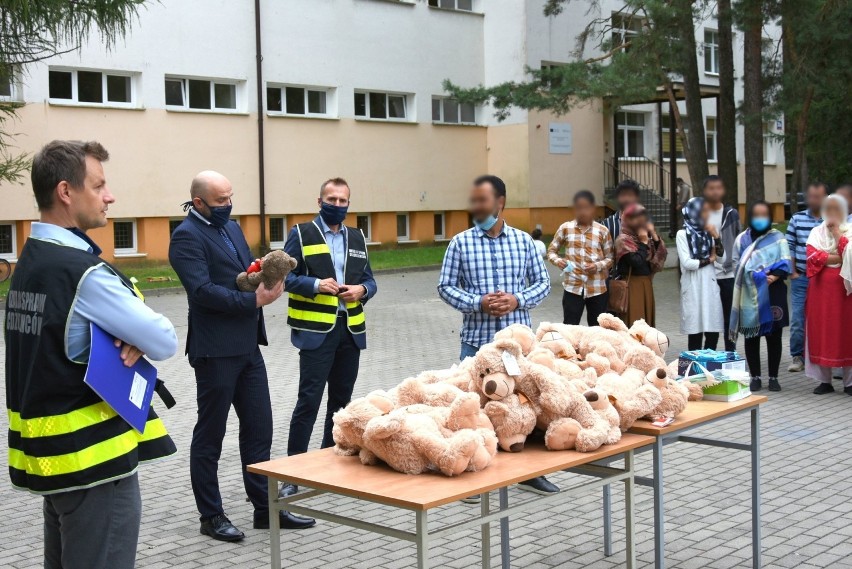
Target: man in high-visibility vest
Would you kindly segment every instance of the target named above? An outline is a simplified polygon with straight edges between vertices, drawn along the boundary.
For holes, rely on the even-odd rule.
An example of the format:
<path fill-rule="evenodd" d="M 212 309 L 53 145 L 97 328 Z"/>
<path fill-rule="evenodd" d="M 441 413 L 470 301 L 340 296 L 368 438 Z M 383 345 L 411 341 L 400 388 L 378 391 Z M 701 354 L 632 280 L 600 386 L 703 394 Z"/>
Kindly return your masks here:
<path fill-rule="evenodd" d="M 21 252 L 7 298 L 5 336 L 6 354 L 6 393 L 9 422 L 9 473 L 14 487 L 43 495 L 45 569 L 131 569 L 134 565 L 141 518 L 141 497 L 136 471 L 139 464 L 172 455 L 177 451 L 161 420 L 151 408 L 143 434 L 137 432 L 84 382 L 91 345 L 90 322 L 116 337 L 125 365 L 132 366 L 144 354 L 157 361 L 171 357 L 178 347 L 175 331 L 169 320 L 147 307 L 124 274 L 98 257 L 102 250 L 86 235 L 86 231 L 107 225 L 107 209 L 115 200 L 106 183 L 102 163 L 110 156 L 98 142 L 51 141 L 34 156 L 32 168 L 32 185 L 40 213 Z"/>
<path fill-rule="evenodd" d="M 299 263 L 286 279 L 286 289 L 289 294 L 288 318 L 293 346 L 300 349 L 300 374 L 298 398 L 290 423 L 288 447 L 288 456 L 306 452 L 325 388 L 328 383 L 328 400 L 321 447 L 332 447 L 332 414 L 349 403 L 357 376 L 361 351 L 366 348 L 366 325 L 363 305 L 376 294 L 377 288 L 369 263 L 365 237 L 361 230 L 343 225 L 350 202 L 350 188 L 343 178 L 334 178 L 322 183 L 318 200 L 320 214 L 311 221 L 294 226 L 289 235 L 284 250 Z M 288 495 L 298 490 L 292 485 L 284 485 L 281 494 Z"/>

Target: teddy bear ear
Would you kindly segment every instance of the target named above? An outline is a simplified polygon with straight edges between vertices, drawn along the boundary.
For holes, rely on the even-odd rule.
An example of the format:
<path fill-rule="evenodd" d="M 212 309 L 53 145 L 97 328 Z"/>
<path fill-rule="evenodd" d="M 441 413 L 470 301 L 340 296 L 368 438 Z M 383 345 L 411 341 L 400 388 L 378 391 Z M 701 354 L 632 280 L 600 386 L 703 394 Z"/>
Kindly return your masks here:
<path fill-rule="evenodd" d="M 509 339 L 501 339 L 493 342 L 493 346 L 499 350 L 502 350 L 510 352 L 517 357 L 520 357 L 522 354 L 522 349 L 519 343 L 513 340 Z"/>
<path fill-rule="evenodd" d="M 609 400 L 611 404 L 615 404 L 617 402 L 617 398 L 614 395 L 610 394 L 608 396 L 608 400 Z"/>

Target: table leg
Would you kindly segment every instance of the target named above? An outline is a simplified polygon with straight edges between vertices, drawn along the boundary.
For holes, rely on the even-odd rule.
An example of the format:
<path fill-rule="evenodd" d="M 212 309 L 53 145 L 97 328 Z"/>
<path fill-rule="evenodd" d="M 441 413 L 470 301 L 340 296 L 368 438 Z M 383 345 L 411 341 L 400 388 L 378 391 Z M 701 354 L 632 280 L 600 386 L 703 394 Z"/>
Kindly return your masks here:
<path fill-rule="evenodd" d="M 761 549 L 761 503 L 760 460 L 760 429 L 759 406 L 755 406 L 751 411 L 751 463 L 752 485 L 752 531 L 753 569 L 760 569 L 762 561 L 761 558 L 762 554 Z"/>
<path fill-rule="evenodd" d="M 490 522 L 486 522 L 481 525 L 481 542 L 482 564 L 482 569 L 490 569 L 491 565 L 491 538 L 490 531 L 491 529 Z M 490 514 L 490 492 L 486 492 L 481 495 L 481 513 L 484 518 Z"/>
<path fill-rule="evenodd" d="M 280 533 L 280 519 L 277 507 L 278 489 L 278 481 L 272 478 L 268 478 L 268 499 L 270 522 L 270 540 L 271 562 L 271 569 L 282 569 L 281 556 Z"/>
<path fill-rule="evenodd" d="M 604 544 L 604 554 L 608 557 L 612 555 L 612 533 L 611 528 L 612 518 L 611 495 L 611 486 L 608 484 L 603 486 L 603 522 Z"/>
<path fill-rule="evenodd" d="M 629 477 L 625 479 L 625 502 L 626 546 L 626 569 L 633 569 L 636 563 L 635 552 L 635 534 L 634 511 L 634 493 L 635 485 L 634 476 L 635 472 L 634 453 L 632 449 L 625 454 L 625 470 L 629 473 Z M 605 489 L 609 489 L 608 485 Z"/>
<path fill-rule="evenodd" d="M 429 545 L 428 522 L 428 512 L 424 510 L 416 512 L 416 534 L 417 556 L 417 569 L 429 569 Z"/>
<path fill-rule="evenodd" d="M 502 569 L 510 569 L 511 563 L 509 524 L 509 519 L 506 515 L 505 517 L 500 518 L 501 559 L 501 565 Z M 499 502 L 500 510 L 504 511 L 508 509 L 508 487 L 503 487 L 499 489 Z"/>
<path fill-rule="evenodd" d="M 665 531 L 663 463 L 663 456 L 664 440 L 662 436 L 657 436 L 653 448 L 653 467 L 654 509 L 655 549 L 655 569 L 664 569 L 665 565 Z"/>

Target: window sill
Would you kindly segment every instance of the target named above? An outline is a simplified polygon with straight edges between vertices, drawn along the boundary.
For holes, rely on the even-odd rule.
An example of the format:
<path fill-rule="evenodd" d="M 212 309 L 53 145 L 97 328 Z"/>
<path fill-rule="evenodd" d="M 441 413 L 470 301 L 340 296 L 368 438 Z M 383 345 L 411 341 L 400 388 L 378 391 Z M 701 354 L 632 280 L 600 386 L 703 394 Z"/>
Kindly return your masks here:
<path fill-rule="evenodd" d="M 434 242 L 437 243 L 446 243 L 451 241 L 451 239 L 450 238 L 440 237 L 435 237 Z"/>
<path fill-rule="evenodd" d="M 374 118 L 354 116 L 354 121 L 369 123 L 391 124 L 400 125 L 415 125 L 419 124 L 416 121 L 395 119 L 378 119 Z"/>
<path fill-rule="evenodd" d="M 406 244 L 416 244 L 420 243 L 420 240 L 402 239 L 397 239 L 397 244 L 405 245 Z"/>
<path fill-rule="evenodd" d="M 181 108 L 165 106 L 165 110 L 168 112 L 178 113 L 195 114 L 217 115 L 236 116 L 249 116 L 248 112 L 237 111 L 197 109 Z"/>
<path fill-rule="evenodd" d="M 285 242 L 281 241 L 277 242 L 270 242 L 269 246 L 271 251 L 272 250 L 283 250 L 285 246 Z"/>
<path fill-rule="evenodd" d="M 778 165 L 777 163 L 769 162 L 764 162 L 763 165 L 765 167 L 777 167 Z"/>
<path fill-rule="evenodd" d="M 437 6 L 429 6 L 429 9 L 442 12 L 448 12 L 452 13 L 463 14 L 471 16 L 484 17 L 485 14 L 482 12 L 469 11 L 465 10 L 461 10 L 450 8 L 444 8 Z"/>
<path fill-rule="evenodd" d="M 617 157 L 618 162 L 648 162 L 648 160 L 644 157 Z"/>
<path fill-rule="evenodd" d="M 10 263 L 10 264 L 14 264 L 18 261 L 17 257 L 6 256 L 0 255 L 0 260 L 4 260 Z"/>
<path fill-rule="evenodd" d="M 408 0 L 373 0 L 376 1 L 392 4 L 400 5 L 410 7 L 415 7 L 415 2 Z"/>
<path fill-rule="evenodd" d="M 706 76 L 714 77 L 718 78 L 719 76 L 719 74 L 720 73 L 707 71 L 705 69 L 704 74 Z"/>
<path fill-rule="evenodd" d="M 339 121 L 341 119 L 337 116 L 323 115 L 306 115 L 290 114 L 273 111 L 267 111 L 266 115 L 270 118 L 281 119 L 298 119 L 321 120 Z"/>
<path fill-rule="evenodd" d="M 450 123 L 438 121 L 432 121 L 432 125 L 442 127 L 479 127 L 484 126 L 476 123 Z"/>
<path fill-rule="evenodd" d="M 138 106 L 103 103 L 90 103 L 69 101 L 48 99 L 47 101 L 50 106 L 97 109 L 121 110 L 130 111 L 144 111 L 146 107 Z"/>
<path fill-rule="evenodd" d="M 381 246 L 382 244 L 382 242 L 367 241 L 366 244 L 368 246 Z"/>
<path fill-rule="evenodd" d="M 127 252 L 115 252 L 113 256 L 117 259 L 134 258 L 143 258 L 147 257 L 147 253 Z"/>

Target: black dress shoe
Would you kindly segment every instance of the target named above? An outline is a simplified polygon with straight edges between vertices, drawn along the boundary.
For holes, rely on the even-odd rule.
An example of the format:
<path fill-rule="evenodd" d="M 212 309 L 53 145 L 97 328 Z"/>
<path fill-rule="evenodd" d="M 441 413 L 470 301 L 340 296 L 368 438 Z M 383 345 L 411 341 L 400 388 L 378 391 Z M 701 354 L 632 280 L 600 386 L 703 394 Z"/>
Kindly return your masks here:
<path fill-rule="evenodd" d="M 281 498 L 285 498 L 293 495 L 298 493 L 298 486 L 294 484 L 286 483 L 287 484 L 282 484 L 279 490 L 278 497 Z"/>
<path fill-rule="evenodd" d="M 752 378 L 750 382 L 749 388 L 752 393 L 760 391 L 762 388 L 762 380 L 759 378 Z"/>
<path fill-rule="evenodd" d="M 279 521 L 281 529 L 304 529 L 312 527 L 316 525 L 316 520 L 312 518 L 299 516 L 286 511 L 281 511 L 279 514 Z M 269 512 L 259 512 L 255 511 L 253 529 L 270 529 L 269 516 Z"/>
<path fill-rule="evenodd" d="M 834 392 L 835 390 L 832 384 L 830 383 L 821 382 L 813 391 L 813 393 L 818 395 L 830 393 Z"/>
<path fill-rule="evenodd" d="M 777 378 L 769 378 L 768 386 L 768 390 L 772 392 L 779 392 L 781 391 L 781 387 L 779 382 Z"/>
<path fill-rule="evenodd" d="M 224 514 L 219 514 L 211 517 L 201 520 L 200 533 L 211 537 L 216 540 L 230 542 L 240 541 L 244 539 L 244 533 L 236 528 Z"/>
<path fill-rule="evenodd" d="M 560 492 L 560 488 L 547 480 L 543 475 L 538 477 L 534 478 L 518 483 L 521 489 L 544 495 L 554 494 Z"/>
<path fill-rule="evenodd" d="M 849 386 L 844 388 L 844 393 L 846 393 L 848 395 L 852 396 L 852 386 Z"/>

